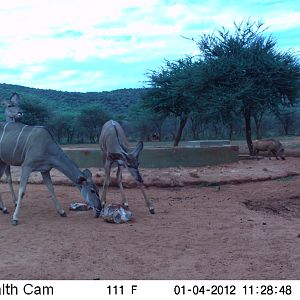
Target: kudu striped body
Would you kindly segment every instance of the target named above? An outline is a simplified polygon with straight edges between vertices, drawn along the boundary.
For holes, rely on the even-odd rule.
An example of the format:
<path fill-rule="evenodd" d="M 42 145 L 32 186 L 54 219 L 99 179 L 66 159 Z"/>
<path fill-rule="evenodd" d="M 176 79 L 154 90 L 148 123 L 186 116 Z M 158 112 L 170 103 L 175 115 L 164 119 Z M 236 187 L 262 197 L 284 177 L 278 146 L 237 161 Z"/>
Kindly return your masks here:
<path fill-rule="evenodd" d="M 104 124 L 100 135 L 99 142 L 103 155 L 103 163 L 105 171 L 105 177 L 101 199 L 101 203 L 104 208 L 106 201 L 106 195 L 110 180 L 111 167 L 115 162 L 117 165 L 117 179 L 122 198 L 122 202 L 125 206 L 129 206 L 122 185 L 122 172 L 123 168 L 126 168 L 136 181 L 143 194 L 145 201 L 150 213 L 154 214 L 155 212 L 152 202 L 147 197 L 144 189 L 143 180 L 139 171 L 138 166 L 139 166 L 138 159 L 140 151 L 143 149 L 143 143 L 140 141 L 133 151 L 129 151 L 129 145 L 125 135 L 124 131 L 118 122 L 111 120 Z"/>
<path fill-rule="evenodd" d="M 17 203 L 12 221 L 14 225 L 18 224 L 21 202 L 25 193 L 26 186 L 31 172 L 36 171 L 41 173 L 43 180 L 51 195 L 57 212 L 62 216 L 66 216 L 65 212 L 61 206 L 55 195 L 49 171 L 53 168 L 57 169 L 69 178 L 79 189 L 88 205 L 94 209 L 96 217 L 100 215 L 101 205 L 96 185 L 92 181 L 92 175 L 89 170 L 81 172 L 74 162 L 66 155 L 58 144 L 54 140 L 51 134 L 45 127 L 39 126 L 31 126 L 13 122 L 4 122 L 0 124 L 0 179 L 7 166 L 11 165 L 16 166 L 22 166 Z M 0 207 L 4 210 L 6 209 L 0 197 Z"/>

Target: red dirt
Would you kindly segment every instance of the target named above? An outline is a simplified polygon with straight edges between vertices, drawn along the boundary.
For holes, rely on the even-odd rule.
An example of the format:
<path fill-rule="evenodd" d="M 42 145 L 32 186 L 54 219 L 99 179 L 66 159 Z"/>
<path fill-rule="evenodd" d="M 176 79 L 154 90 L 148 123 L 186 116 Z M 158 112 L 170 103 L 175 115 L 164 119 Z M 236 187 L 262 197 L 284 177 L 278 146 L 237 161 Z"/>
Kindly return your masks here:
<path fill-rule="evenodd" d="M 46 187 L 38 184 L 29 184 L 20 215 L 20 225 L 11 226 L 13 208 L 7 184 L 1 183 L 2 196 L 11 214 L 7 215 L 0 214 L 1 259 L 0 264 L 0 279 L 252 279 L 300 279 L 300 175 L 300 158 L 289 158 L 285 161 L 267 160 L 244 161 L 231 165 L 188 169 L 144 170 L 148 196 L 153 200 L 156 210 L 156 215 L 150 215 L 146 207 L 139 190 L 135 188 L 125 190 L 134 217 L 130 223 L 117 225 L 104 222 L 101 218 L 95 219 L 91 211 L 69 211 L 68 207 L 72 201 L 83 201 L 77 189 L 71 186 L 56 185 L 55 190 L 64 208 L 68 214 L 68 218 L 61 218 L 55 211 Z M 120 192 L 115 188 L 111 188 L 108 193 L 108 202 L 120 203 Z M 63 178 L 57 175 L 53 177 L 56 183 L 66 183 Z M 153 186 L 155 182 L 164 182 L 165 188 Z M 213 187 L 202 187 L 211 183 Z"/>

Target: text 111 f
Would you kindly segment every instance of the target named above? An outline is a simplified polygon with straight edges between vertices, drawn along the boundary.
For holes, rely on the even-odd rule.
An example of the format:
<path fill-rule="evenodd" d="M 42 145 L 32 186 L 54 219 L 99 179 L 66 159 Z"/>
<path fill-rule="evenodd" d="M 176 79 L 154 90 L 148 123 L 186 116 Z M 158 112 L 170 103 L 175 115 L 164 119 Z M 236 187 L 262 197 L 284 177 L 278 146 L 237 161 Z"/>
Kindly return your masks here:
<path fill-rule="evenodd" d="M 110 295 L 124 295 L 125 289 L 123 285 L 116 285 L 112 286 L 110 285 L 108 286 L 107 287 L 109 296 Z M 131 288 L 129 293 L 134 294 L 137 290 L 137 285 L 131 285 Z"/>

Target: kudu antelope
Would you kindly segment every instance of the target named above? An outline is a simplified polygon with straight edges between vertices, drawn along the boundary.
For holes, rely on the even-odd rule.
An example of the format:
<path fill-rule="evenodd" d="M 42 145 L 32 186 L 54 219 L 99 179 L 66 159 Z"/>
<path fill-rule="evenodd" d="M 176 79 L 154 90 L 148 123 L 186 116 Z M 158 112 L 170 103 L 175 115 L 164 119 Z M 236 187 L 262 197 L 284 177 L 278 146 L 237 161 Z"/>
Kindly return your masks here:
<path fill-rule="evenodd" d="M 21 175 L 17 203 L 12 220 L 13 225 L 18 225 L 19 215 L 22 200 L 24 196 L 27 183 L 31 172 L 38 171 L 41 173 L 43 180 L 49 191 L 57 212 L 64 218 L 66 214 L 55 195 L 49 171 L 53 168 L 57 169 L 69 178 L 79 189 L 87 204 L 92 207 L 97 217 L 101 214 L 101 205 L 96 185 L 92 181 L 92 173 L 88 170 L 81 172 L 74 162 L 66 155 L 58 144 L 54 140 L 50 132 L 44 126 L 31 126 L 13 122 L 0 123 L 0 179 L 7 166 L 11 165 L 16 166 L 21 166 Z M 0 207 L 4 212 L 6 209 L 0 196 Z"/>
<path fill-rule="evenodd" d="M 6 119 L 6 121 L 20 122 L 23 117 L 23 112 L 21 108 L 20 107 L 20 98 L 18 94 L 17 93 L 13 93 L 8 101 L 6 100 L 1 100 L 1 106 L 3 106 Z"/>
<path fill-rule="evenodd" d="M 14 92 L 11 96 L 9 101 L 5 100 L 1 100 L 0 103 L 4 108 L 4 113 L 6 118 L 6 122 L 19 122 L 22 120 L 23 116 L 23 112 L 21 108 L 20 107 L 20 98 L 18 94 Z M 16 205 L 17 201 L 17 199 L 13 188 L 11 172 L 10 166 L 8 165 L 5 169 L 4 173 L 5 172 L 7 179 L 7 180 L 12 196 L 13 203 Z M 2 212 L 7 213 L 7 209 Z"/>
<path fill-rule="evenodd" d="M 124 131 L 118 122 L 111 120 L 104 124 L 101 133 L 99 140 L 100 145 L 103 155 L 103 163 L 105 171 L 105 176 L 101 200 L 102 208 L 105 204 L 107 191 L 110 181 L 111 168 L 114 162 L 117 164 L 117 179 L 122 198 L 122 202 L 125 206 L 129 206 L 122 185 L 122 172 L 123 168 L 126 168 L 136 181 L 143 194 L 146 204 L 151 214 L 155 214 L 155 211 L 151 201 L 146 197 L 142 178 L 138 168 L 139 164 L 138 160 L 140 151 L 143 149 L 143 143 L 140 141 L 133 151 L 129 151 L 129 146 Z"/>

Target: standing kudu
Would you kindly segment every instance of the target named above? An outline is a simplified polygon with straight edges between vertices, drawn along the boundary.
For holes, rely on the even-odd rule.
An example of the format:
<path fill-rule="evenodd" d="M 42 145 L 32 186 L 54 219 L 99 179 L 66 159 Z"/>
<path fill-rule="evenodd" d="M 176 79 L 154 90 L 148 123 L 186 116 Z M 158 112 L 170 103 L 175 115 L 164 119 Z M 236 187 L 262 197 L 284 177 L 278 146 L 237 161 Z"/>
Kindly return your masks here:
<path fill-rule="evenodd" d="M 140 173 L 138 169 L 139 164 L 138 161 L 139 154 L 143 147 L 143 143 L 139 142 L 135 149 L 130 153 L 127 139 L 123 130 L 119 123 L 115 121 L 110 120 L 104 124 L 101 133 L 99 141 L 101 149 L 103 153 L 103 163 L 105 171 L 105 178 L 103 188 L 103 192 L 101 198 L 101 203 L 104 208 L 106 201 L 106 195 L 110 180 L 111 166 L 112 168 L 113 163 L 116 163 L 118 168 L 117 171 L 117 179 L 118 183 L 121 193 L 122 198 L 122 202 L 125 206 L 129 206 L 123 189 L 122 182 L 122 171 L 124 167 L 125 167 L 137 182 L 142 192 L 147 206 L 151 214 L 155 214 L 155 211 L 151 201 L 146 196 L 143 184 L 143 180 Z"/>
<path fill-rule="evenodd" d="M 0 123 L 0 179 L 8 165 L 22 166 L 17 203 L 12 221 L 13 225 L 18 225 L 21 202 L 24 196 L 27 183 L 31 172 L 38 171 L 41 173 L 43 180 L 51 195 L 56 209 L 59 214 L 64 217 L 66 215 L 55 195 L 49 171 L 53 168 L 57 169 L 69 178 L 79 189 L 87 204 L 92 207 L 97 217 L 100 215 L 101 205 L 96 185 L 92 181 L 92 173 L 88 170 L 81 172 L 74 162 L 66 155 L 58 144 L 54 140 L 51 134 L 45 127 L 39 126 L 31 126 L 13 122 L 8 122 L 4 123 Z M 4 212 L 6 209 L 0 196 L 0 207 Z"/>
<path fill-rule="evenodd" d="M 9 101 L 5 100 L 1 100 L 0 103 L 4 108 L 4 113 L 6 118 L 6 122 L 21 122 L 21 121 L 23 117 L 23 112 L 21 108 L 20 107 L 20 98 L 18 94 L 14 92 L 11 96 Z M 12 196 L 13 203 L 16 205 L 17 203 L 17 198 L 14 191 L 13 186 L 11 172 L 10 166 L 8 165 L 5 170 L 5 175 L 6 173 L 7 180 Z M 7 213 L 7 209 L 2 212 Z"/>

